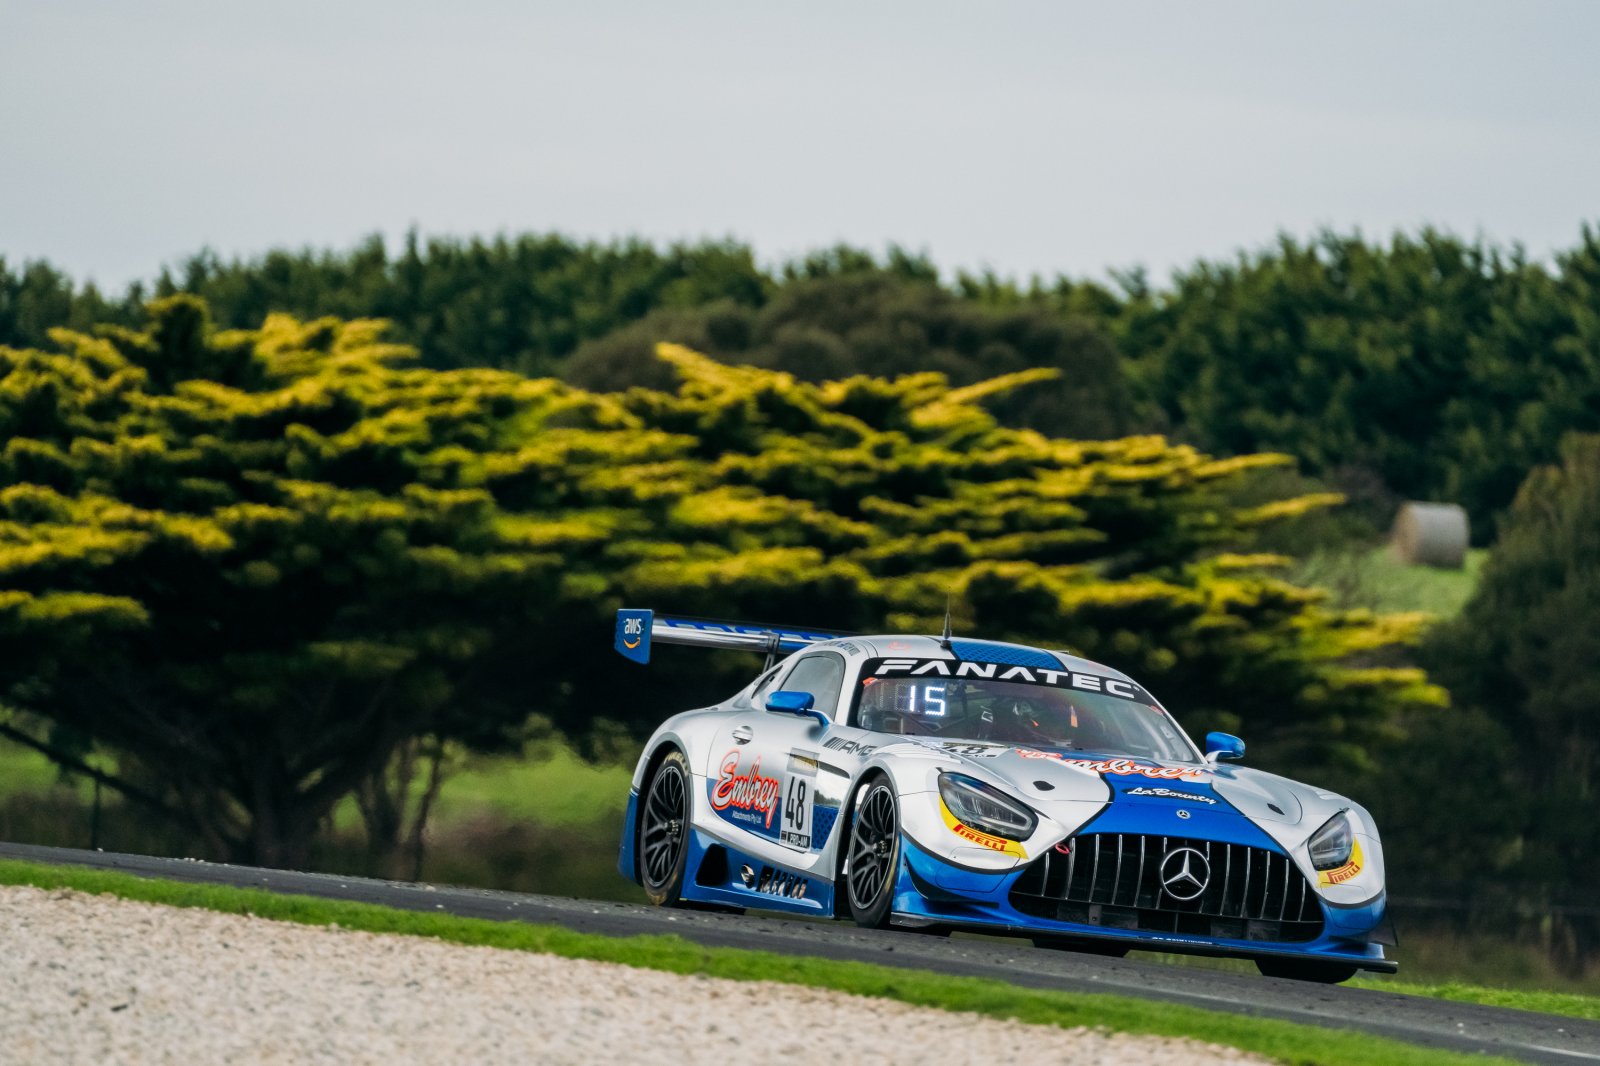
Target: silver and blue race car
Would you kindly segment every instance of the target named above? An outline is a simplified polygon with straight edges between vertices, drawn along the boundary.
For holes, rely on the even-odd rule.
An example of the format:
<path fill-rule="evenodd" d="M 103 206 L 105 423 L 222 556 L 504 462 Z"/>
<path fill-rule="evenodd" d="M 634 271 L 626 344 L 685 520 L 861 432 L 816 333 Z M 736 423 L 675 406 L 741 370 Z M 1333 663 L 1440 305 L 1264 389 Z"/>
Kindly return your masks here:
<path fill-rule="evenodd" d="M 1229 765 L 1245 754 L 1241 739 L 1210 732 L 1203 753 L 1152 695 L 1123 672 L 1070 654 L 994 641 L 921 635 L 849 636 L 661 617 L 643 609 L 618 612 L 615 648 L 634 662 L 648 663 L 653 642 L 766 651 L 769 664 L 747 687 L 718 705 L 674 715 L 650 736 L 632 779 L 618 867 L 658 905 L 694 904 L 852 919 L 859 924 L 1024 935 L 1043 945 L 1121 956 L 1131 948 L 1251 958 L 1268 975 L 1337 983 L 1362 970 L 1395 972 L 1383 948 L 1395 942 L 1386 911 L 1384 860 L 1376 826 L 1365 808 L 1339 795 L 1265 772 Z"/>

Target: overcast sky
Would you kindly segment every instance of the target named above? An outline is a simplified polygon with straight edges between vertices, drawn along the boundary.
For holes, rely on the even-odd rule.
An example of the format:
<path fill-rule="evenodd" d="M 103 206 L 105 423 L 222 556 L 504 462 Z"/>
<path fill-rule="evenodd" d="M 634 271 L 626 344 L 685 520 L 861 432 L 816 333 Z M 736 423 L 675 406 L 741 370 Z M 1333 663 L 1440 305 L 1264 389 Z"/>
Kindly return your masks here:
<path fill-rule="evenodd" d="M 1600 2 L 1193 2 L 1152 3 L 730 2 L 407 2 L 403 0 L 213 3 L 0 0 L 0 257 L 46 258 L 76 275 L 116 287 L 208 245 L 229 256 L 281 246 L 347 247 L 371 232 L 469 235 L 554 230 L 582 238 L 741 238 L 768 263 L 842 240 L 880 250 L 892 241 L 929 254 L 943 267 L 1087 277 L 1142 263 L 1155 273 L 1327 226 L 1379 236 L 1428 224 L 1543 253 L 1576 243 L 1581 223 L 1600 218 Z"/>

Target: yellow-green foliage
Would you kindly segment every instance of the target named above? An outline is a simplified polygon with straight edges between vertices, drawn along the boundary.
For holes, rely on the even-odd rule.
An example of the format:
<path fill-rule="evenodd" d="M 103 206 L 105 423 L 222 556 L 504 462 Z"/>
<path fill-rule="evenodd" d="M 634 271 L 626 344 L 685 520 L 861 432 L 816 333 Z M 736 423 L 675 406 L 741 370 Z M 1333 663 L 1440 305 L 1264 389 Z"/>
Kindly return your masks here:
<path fill-rule="evenodd" d="M 1156 437 L 1075 443 L 999 426 L 979 401 L 1037 379 L 1032 372 L 954 390 L 937 374 L 807 384 L 768 370 L 721 365 L 677 346 L 659 352 L 683 379 L 678 390 L 597 394 L 497 370 L 424 371 L 373 322 L 269 318 L 259 331 L 210 332 L 201 303 L 179 296 L 153 305 L 147 330 L 53 334 L 60 352 L 0 350 L 0 635 L 0 692 L 11 702 L 160 771 L 162 803 L 229 848 L 253 854 L 307 836 L 336 800 L 381 766 L 396 743 L 423 734 L 490 743 L 537 711 L 580 733 L 598 716 L 649 724 L 682 696 L 733 680 L 720 665 L 660 671 L 647 683 L 609 661 L 609 612 L 626 601 L 682 612 L 859 629 L 936 626 L 948 600 L 962 632 L 1069 647 L 1134 671 L 1195 725 L 1245 728 L 1254 738 L 1354 758 L 1403 706 L 1435 697 L 1421 679 L 1381 659 L 1416 633 L 1411 620 L 1339 614 L 1276 575 L 1282 559 L 1248 554 L 1252 529 L 1334 501 L 1310 496 L 1240 511 L 1225 503 L 1233 483 L 1286 460 L 1268 455 L 1218 460 Z"/>

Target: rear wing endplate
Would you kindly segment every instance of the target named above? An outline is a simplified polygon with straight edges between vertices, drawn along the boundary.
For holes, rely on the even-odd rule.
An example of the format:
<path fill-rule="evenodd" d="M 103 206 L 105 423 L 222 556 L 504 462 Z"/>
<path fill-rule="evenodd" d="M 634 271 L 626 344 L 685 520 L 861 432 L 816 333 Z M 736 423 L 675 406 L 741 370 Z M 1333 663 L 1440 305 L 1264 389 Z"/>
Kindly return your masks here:
<path fill-rule="evenodd" d="M 796 651 L 815 643 L 834 639 L 844 634 L 757 625 L 660 616 L 647 609 L 622 609 L 617 612 L 614 648 L 624 657 L 641 664 L 649 663 L 652 643 L 656 643 L 765 652 L 770 664 L 777 654 Z"/>

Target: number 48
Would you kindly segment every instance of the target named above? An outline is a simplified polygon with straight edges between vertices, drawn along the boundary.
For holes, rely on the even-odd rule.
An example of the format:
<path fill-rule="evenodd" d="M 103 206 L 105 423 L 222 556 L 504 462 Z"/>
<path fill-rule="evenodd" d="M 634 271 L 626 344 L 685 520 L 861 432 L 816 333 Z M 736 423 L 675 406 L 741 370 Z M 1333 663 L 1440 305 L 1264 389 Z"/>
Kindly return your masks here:
<path fill-rule="evenodd" d="M 806 781 L 799 777 L 791 777 L 785 803 L 785 820 L 797 830 L 803 830 L 805 819 L 805 803 L 807 787 Z"/>

